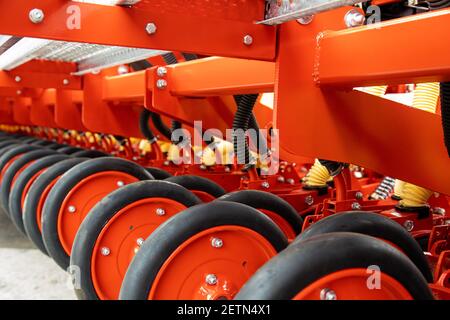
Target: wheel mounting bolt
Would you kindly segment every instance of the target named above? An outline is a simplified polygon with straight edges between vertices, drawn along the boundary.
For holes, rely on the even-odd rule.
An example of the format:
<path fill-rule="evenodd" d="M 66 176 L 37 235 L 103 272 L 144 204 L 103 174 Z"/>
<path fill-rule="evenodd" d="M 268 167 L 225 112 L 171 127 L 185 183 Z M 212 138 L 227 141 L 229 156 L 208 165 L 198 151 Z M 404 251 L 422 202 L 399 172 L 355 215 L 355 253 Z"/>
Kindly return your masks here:
<path fill-rule="evenodd" d="M 211 241 L 211 243 L 212 247 L 217 248 L 221 248 L 223 245 L 223 240 L 219 238 L 213 238 Z"/>
<path fill-rule="evenodd" d="M 110 255 L 111 252 L 109 248 L 107 247 L 102 247 L 101 249 L 101 253 L 103 256 L 107 256 Z"/>
<path fill-rule="evenodd" d="M 262 182 L 261 186 L 266 189 L 270 188 L 270 186 L 269 182 L 265 181 L 263 182 Z"/>
<path fill-rule="evenodd" d="M 163 79 L 159 79 L 158 81 L 157 79 L 156 85 L 158 89 L 163 89 L 167 87 L 167 81 Z"/>
<path fill-rule="evenodd" d="M 122 187 L 126 184 L 122 181 L 118 181 L 117 184 L 118 187 Z"/>
<path fill-rule="evenodd" d="M 289 178 L 288 180 L 287 178 L 287 183 L 292 185 L 295 184 L 295 180 L 291 178 Z"/>
<path fill-rule="evenodd" d="M 321 290 L 320 295 L 320 299 L 323 300 L 337 300 L 337 296 L 335 292 L 335 291 L 332 290 L 327 288 L 325 288 Z"/>
<path fill-rule="evenodd" d="M 156 210 L 156 214 L 159 216 L 164 216 L 166 213 L 164 209 L 162 208 L 157 208 Z"/>
<path fill-rule="evenodd" d="M 68 210 L 71 214 L 72 213 L 76 212 L 76 207 L 72 205 L 71 204 L 68 208 Z"/>
<path fill-rule="evenodd" d="M 142 246 L 145 240 L 143 239 L 145 238 L 138 238 L 136 242 L 138 246 Z"/>
<path fill-rule="evenodd" d="M 218 280 L 216 275 L 214 274 L 208 274 L 205 279 L 205 282 L 209 285 L 216 285 Z"/>

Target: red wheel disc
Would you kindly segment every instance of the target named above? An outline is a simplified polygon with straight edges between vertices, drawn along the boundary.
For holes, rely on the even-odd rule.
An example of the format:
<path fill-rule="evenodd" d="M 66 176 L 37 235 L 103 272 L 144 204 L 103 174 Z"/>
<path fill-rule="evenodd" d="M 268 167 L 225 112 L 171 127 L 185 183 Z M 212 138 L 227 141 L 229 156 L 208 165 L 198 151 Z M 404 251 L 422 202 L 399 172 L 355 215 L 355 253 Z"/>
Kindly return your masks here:
<path fill-rule="evenodd" d="M 85 217 L 96 204 L 107 195 L 121 186 L 132 183 L 137 182 L 138 178 L 125 173 L 117 171 L 106 171 L 94 174 L 78 182 L 70 191 L 65 198 L 59 211 L 58 218 L 58 235 L 62 246 L 69 256 L 72 248 L 73 242 L 80 225 Z"/>
<path fill-rule="evenodd" d="M 396 280 L 390 276 L 381 272 L 379 274 L 380 277 L 379 286 L 370 286 L 367 284 L 373 284 L 368 277 L 373 276 L 371 271 L 360 268 L 355 268 L 338 271 L 321 278 L 308 286 L 294 297 L 295 300 L 326 300 L 327 292 L 329 297 L 335 296 L 337 300 L 412 300 L 412 297 L 406 289 Z"/>
<path fill-rule="evenodd" d="M 146 239 L 159 225 L 177 213 L 187 208 L 178 202 L 165 198 L 147 198 L 133 203 L 120 210 L 105 226 L 102 230 L 97 240 L 93 251 L 91 269 L 91 275 L 96 292 L 100 299 L 104 300 L 109 299 L 117 299 L 119 295 L 121 285 L 126 272 L 130 263 L 140 246 L 139 241 Z M 109 248 L 109 254 L 106 256 L 101 254 L 101 250 L 105 247 Z M 157 215 L 160 209 L 164 210 L 164 215 Z"/>
<path fill-rule="evenodd" d="M 277 226 L 281 229 L 288 239 L 291 240 L 295 239 L 297 235 L 291 225 L 283 218 L 279 215 L 271 211 L 263 209 L 257 209 L 262 212 L 274 221 Z"/>
<path fill-rule="evenodd" d="M 231 299 L 252 275 L 255 271 L 271 258 L 276 255 L 276 251 L 268 241 L 258 233 L 250 229 L 233 225 L 211 228 L 199 233 L 186 241 L 175 250 L 162 266 L 153 284 L 148 299 L 157 300 L 177 299 L 188 300 L 204 300 Z M 212 246 L 212 239 L 222 239 L 223 246 L 219 248 Z M 206 280 L 208 275 L 214 275 L 217 279 L 217 284 L 208 284 Z"/>

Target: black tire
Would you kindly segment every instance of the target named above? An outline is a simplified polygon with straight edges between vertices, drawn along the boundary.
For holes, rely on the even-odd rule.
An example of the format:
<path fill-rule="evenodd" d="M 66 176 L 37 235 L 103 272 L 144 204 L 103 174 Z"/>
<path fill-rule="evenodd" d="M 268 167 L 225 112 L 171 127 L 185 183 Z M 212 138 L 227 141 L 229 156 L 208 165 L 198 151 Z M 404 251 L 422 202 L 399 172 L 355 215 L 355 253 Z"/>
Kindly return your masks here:
<path fill-rule="evenodd" d="M 65 173 L 57 182 L 50 192 L 45 202 L 43 210 L 43 214 L 42 231 L 43 239 L 46 249 L 49 254 L 62 269 L 66 270 L 70 263 L 70 257 L 66 253 L 61 244 L 58 233 L 58 217 L 60 208 L 69 191 L 83 179 L 95 173 L 107 171 L 117 171 L 129 174 L 140 180 L 153 180 L 153 177 L 141 166 L 133 162 L 119 158 L 107 157 L 100 157 L 102 158 L 91 159 L 75 166 Z"/>
<path fill-rule="evenodd" d="M 234 299 L 239 300 L 288 300 L 292 299 L 307 286 L 325 276 L 338 271 L 355 268 L 367 268 L 373 265 L 379 266 L 383 273 L 387 274 L 397 280 L 416 300 L 432 300 L 433 296 L 425 279 L 417 268 L 406 256 L 390 245 L 381 240 L 363 234 L 339 232 L 319 235 L 308 240 L 294 243 L 271 260 L 258 270 L 242 288 Z"/>
<path fill-rule="evenodd" d="M 44 191 L 54 180 L 76 165 L 89 159 L 86 158 L 71 158 L 59 162 L 51 166 L 42 173 L 31 186 L 27 194 L 23 212 L 23 222 L 25 231 L 28 237 L 36 246 L 40 251 L 47 255 L 48 255 L 47 251 L 43 242 L 42 235 L 38 225 L 36 216 L 39 202 Z"/>
<path fill-rule="evenodd" d="M 18 155 L 23 154 L 28 152 L 43 149 L 40 147 L 28 145 L 17 145 L 13 144 L 13 145 L 8 146 L 4 153 L 1 155 L 0 160 L 0 171 L 2 171 L 5 165 L 13 158 Z"/>
<path fill-rule="evenodd" d="M 184 242 L 193 236 L 205 230 L 219 226 L 230 225 L 241 226 L 255 231 L 269 241 L 277 252 L 281 251 L 287 246 L 288 242 L 282 231 L 266 216 L 257 210 L 239 203 L 219 201 L 209 203 L 196 206 L 187 209 L 168 220 L 150 235 L 135 256 L 127 271 L 121 288 L 120 295 L 120 300 L 146 300 L 148 296 L 153 283 L 161 267 L 171 254 Z"/>
<path fill-rule="evenodd" d="M 53 150 L 58 151 L 58 149 L 60 149 L 64 147 L 66 147 L 66 145 L 54 142 L 52 142 L 52 143 L 46 146 L 46 148 Z"/>
<path fill-rule="evenodd" d="M 242 203 L 257 209 L 267 210 L 278 215 L 286 221 L 292 228 L 297 235 L 301 232 L 303 224 L 303 219 L 290 204 L 281 198 L 273 194 L 267 192 L 256 190 L 242 190 L 229 193 L 219 198 L 220 201 L 230 201 Z"/>
<path fill-rule="evenodd" d="M 146 167 L 145 169 L 157 180 L 163 180 L 172 177 L 172 174 L 171 174 L 165 170 L 155 167 Z"/>
<path fill-rule="evenodd" d="M 40 171 L 56 163 L 64 160 L 68 158 L 68 155 L 58 154 L 51 154 L 38 160 L 27 168 L 17 177 L 16 181 L 11 189 L 9 197 L 9 211 L 10 217 L 13 222 L 20 232 L 26 235 L 25 228 L 24 230 L 23 215 L 22 205 L 21 203 L 23 195 L 24 190 L 29 181 Z M 32 152 L 27 155 L 30 155 L 34 152 Z M 34 151 L 39 152 L 41 151 Z"/>
<path fill-rule="evenodd" d="M 72 153 L 73 158 L 74 157 L 79 157 L 96 158 L 105 157 L 109 157 L 112 156 L 104 152 L 96 150 L 82 150 Z"/>
<path fill-rule="evenodd" d="M 42 140 L 40 139 L 36 141 L 31 143 L 31 145 L 35 145 L 38 146 L 47 147 L 53 144 L 55 142 L 48 140 Z"/>
<path fill-rule="evenodd" d="M 11 140 L 5 140 L 0 142 L 0 157 L 5 151 L 6 153 L 7 148 L 13 146 L 13 145 L 18 146 L 20 145 L 20 141 L 13 139 L 9 139 Z"/>
<path fill-rule="evenodd" d="M 350 232 L 359 233 L 371 236 L 391 242 L 404 252 L 422 273 L 425 278 L 428 282 L 433 282 L 433 276 L 426 258 L 420 246 L 417 242 L 404 228 L 394 221 L 388 218 L 372 212 L 355 211 L 345 212 L 332 215 L 321 220 L 312 225 L 296 238 L 295 242 L 303 241 L 320 234 L 336 232 Z"/>
<path fill-rule="evenodd" d="M 22 138 L 18 138 L 21 142 L 21 143 L 25 144 L 29 144 L 31 145 L 36 143 L 37 142 L 41 141 L 41 140 L 36 138 L 30 137 L 24 137 Z"/>
<path fill-rule="evenodd" d="M 9 197 L 12 183 L 14 178 L 21 168 L 33 161 L 46 156 L 55 154 L 56 152 L 52 150 L 46 149 L 41 149 L 28 152 L 19 158 L 13 163 L 10 166 L 5 172 L 2 178 L 0 186 L 0 199 L 2 207 L 10 217 L 9 208 Z"/>
<path fill-rule="evenodd" d="M 226 192 L 221 186 L 214 182 L 209 179 L 203 177 L 191 175 L 183 175 L 179 176 L 175 176 L 165 179 L 165 181 L 176 183 L 184 187 L 189 190 L 194 191 L 201 191 L 206 193 L 216 198 L 223 196 Z"/>
<path fill-rule="evenodd" d="M 68 154 L 66 155 L 71 155 L 77 152 L 82 151 L 86 151 L 81 148 L 69 146 L 63 146 L 65 147 L 58 148 L 57 151 L 61 153 Z"/>
<path fill-rule="evenodd" d="M 165 181 L 153 180 L 155 181 L 143 181 L 131 184 L 117 190 L 110 194 L 97 204 L 82 223 L 75 239 L 71 257 L 70 264 L 79 268 L 80 272 L 80 289 L 76 289 L 75 291 L 79 299 L 84 299 L 95 300 L 99 299 L 93 284 L 91 276 L 91 263 L 94 247 L 99 235 L 102 231 L 104 227 L 120 210 L 133 203 L 142 199 L 151 198 L 167 198 L 182 204 L 186 207 L 191 207 L 202 202 L 190 191 L 176 184 Z"/>

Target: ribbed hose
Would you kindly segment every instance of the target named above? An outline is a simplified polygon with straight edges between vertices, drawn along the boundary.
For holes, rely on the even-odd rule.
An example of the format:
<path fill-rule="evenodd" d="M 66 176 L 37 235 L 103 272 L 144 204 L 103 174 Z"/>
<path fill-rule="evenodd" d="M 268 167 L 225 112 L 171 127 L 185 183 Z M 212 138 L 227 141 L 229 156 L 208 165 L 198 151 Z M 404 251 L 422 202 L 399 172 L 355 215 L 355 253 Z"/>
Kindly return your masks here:
<path fill-rule="evenodd" d="M 141 113 L 139 119 L 139 124 L 140 130 L 144 137 L 151 143 L 153 143 L 157 141 L 156 137 L 152 131 L 149 126 L 149 121 L 153 113 L 146 109 L 144 109 Z"/>
<path fill-rule="evenodd" d="M 248 125 L 249 128 L 255 130 L 256 134 L 257 134 L 256 139 L 257 139 L 256 143 L 257 149 L 260 154 L 262 158 L 265 158 L 269 150 L 268 151 L 267 143 L 266 139 L 260 131 L 260 128 L 256 118 L 252 112 Z"/>
<path fill-rule="evenodd" d="M 250 94 L 248 95 L 243 95 L 236 99 L 238 102 L 238 106 L 233 122 L 233 138 L 234 150 L 237 160 L 239 164 L 250 164 L 250 155 L 247 141 L 246 140 L 246 132 L 248 129 L 249 121 L 252 115 L 253 109 L 257 100 L 258 96 L 257 94 Z"/>
<path fill-rule="evenodd" d="M 171 129 L 164 124 L 160 115 L 155 113 L 151 113 L 151 117 L 153 124 L 158 131 L 165 137 L 170 140 L 171 140 L 171 136 L 172 134 Z"/>
<path fill-rule="evenodd" d="M 327 186 L 327 182 L 331 179 L 331 177 L 330 173 L 326 167 L 322 165 L 318 159 L 316 159 L 313 165 L 308 172 L 303 180 L 304 186 L 310 188 L 322 188 Z"/>
<path fill-rule="evenodd" d="M 441 95 L 441 108 L 442 122 L 444 134 L 444 138 L 445 144 L 446 145 L 449 157 L 450 157 L 450 82 L 440 83 Z"/>

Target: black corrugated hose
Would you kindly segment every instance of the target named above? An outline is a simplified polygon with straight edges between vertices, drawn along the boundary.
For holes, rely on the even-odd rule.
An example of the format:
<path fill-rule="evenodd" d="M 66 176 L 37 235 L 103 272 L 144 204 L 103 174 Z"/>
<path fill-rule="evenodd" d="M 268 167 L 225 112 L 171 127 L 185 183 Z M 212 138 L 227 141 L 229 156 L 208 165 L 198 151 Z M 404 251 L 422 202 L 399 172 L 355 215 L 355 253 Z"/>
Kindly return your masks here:
<path fill-rule="evenodd" d="M 444 139 L 447 150 L 449 156 L 450 158 L 450 82 L 444 82 L 440 84 L 441 100 L 441 110 L 442 122 L 444 134 Z"/>

